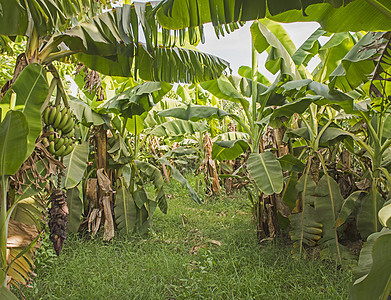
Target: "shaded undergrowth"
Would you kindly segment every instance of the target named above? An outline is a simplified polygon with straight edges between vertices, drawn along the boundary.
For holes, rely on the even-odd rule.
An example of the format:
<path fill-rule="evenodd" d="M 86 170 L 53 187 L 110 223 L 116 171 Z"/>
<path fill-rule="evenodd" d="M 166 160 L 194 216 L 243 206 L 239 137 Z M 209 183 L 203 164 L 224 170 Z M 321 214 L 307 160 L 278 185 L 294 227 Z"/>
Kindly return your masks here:
<path fill-rule="evenodd" d="M 118 234 L 111 242 L 105 244 L 100 236 L 93 240 L 81 235 L 70 235 L 59 258 L 54 257 L 51 250 L 43 251 L 37 262 L 37 275 L 30 288 L 22 288 L 27 299 L 273 299 L 347 299 L 352 276 L 350 272 L 339 268 L 333 264 L 315 259 L 299 260 L 293 259 L 290 254 L 291 246 L 284 238 L 258 245 L 256 241 L 255 227 L 252 221 L 249 204 L 244 195 L 222 196 L 215 199 L 208 199 L 206 204 L 201 206 L 195 204 L 177 184 L 173 183 L 165 189 L 170 198 L 168 214 L 156 213 L 151 234 L 146 238 Z"/>

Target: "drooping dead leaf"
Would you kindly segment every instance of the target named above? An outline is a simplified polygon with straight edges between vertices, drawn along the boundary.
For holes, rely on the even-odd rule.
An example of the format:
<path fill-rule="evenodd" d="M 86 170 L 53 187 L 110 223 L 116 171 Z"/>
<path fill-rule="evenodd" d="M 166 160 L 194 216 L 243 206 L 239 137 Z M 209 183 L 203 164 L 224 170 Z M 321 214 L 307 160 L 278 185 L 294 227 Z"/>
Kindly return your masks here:
<path fill-rule="evenodd" d="M 287 205 L 282 199 L 280 195 L 275 195 L 276 204 L 278 212 L 284 217 L 287 218 L 290 216 L 291 212 L 290 208 Z"/>
<path fill-rule="evenodd" d="M 32 271 L 33 266 L 33 258 L 35 251 L 35 249 L 40 247 L 40 242 L 36 243 L 33 248 L 28 251 L 22 256 L 18 258 L 17 257 L 24 249 L 32 244 L 38 237 L 39 233 L 35 226 L 21 223 L 11 219 L 9 223 L 7 243 L 6 260 L 8 264 L 12 263 L 7 273 L 7 283 L 8 287 L 12 282 L 16 287 L 19 283 L 25 285 L 34 274 Z"/>
<path fill-rule="evenodd" d="M 39 234 L 35 226 L 31 225 L 27 225 L 13 220 L 11 219 L 8 226 L 7 248 L 26 247 L 30 245 L 34 240 L 37 236 Z M 36 248 L 39 248 L 39 245 L 36 245 Z"/>
<path fill-rule="evenodd" d="M 210 196 L 219 192 L 220 188 L 220 186 L 218 174 L 216 165 L 215 160 L 212 159 L 212 153 L 213 143 L 211 139 L 207 133 L 206 133 L 203 140 L 203 147 L 205 155 L 205 157 L 202 163 L 198 169 L 196 173 L 197 174 L 203 170 L 205 175 L 205 179 L 207 183 L 207 188 L 208 188 L 210 192 L 208 193 Z M 211 187 L 208 186 L 208 178 L 210 178 L 212 183 Z"/>
<path fill-rule="evenodd" d="M 91 232 L 92 236 L 95 236 L 97 233 L 99 229 L 101 221 L 102 213 L 102 211 L 98 208 L 94 208 L 89 215 L 88 220 L 88 231 Z"/>

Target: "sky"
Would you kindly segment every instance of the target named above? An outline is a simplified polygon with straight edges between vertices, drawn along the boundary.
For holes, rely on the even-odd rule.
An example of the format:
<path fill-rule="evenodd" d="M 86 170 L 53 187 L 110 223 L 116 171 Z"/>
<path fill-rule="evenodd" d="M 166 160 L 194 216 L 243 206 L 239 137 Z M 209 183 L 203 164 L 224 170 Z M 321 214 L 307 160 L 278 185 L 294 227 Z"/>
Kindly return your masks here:
<path fill-rule="evenodd" d="M 213 27 L 209 24 L 205 25 L 205 44 L 200 43 L 197 47 L 200 51 L 215 55 L 226 60 L 230 63 L 233 74 L 237 74 L 238 68 L 243 65 L 247 66 L 251 66 L 251 39 L 250 28 L 251 22 L 247 22 L 243 27 L 219 39 L 216 36 Z M 290 36 L 297 49 L 319 26 L 319 24 L 314 22 L 307 22 L 305 23 L 297 23 L 281 24 L 283 26 Z M 271 80 L 275 77 L 263 67 L 268 54 L 264 53 L 259 56 L 259 71 Z M 317 64 L 316 58 L 309 67 L 311 71 Z"/>

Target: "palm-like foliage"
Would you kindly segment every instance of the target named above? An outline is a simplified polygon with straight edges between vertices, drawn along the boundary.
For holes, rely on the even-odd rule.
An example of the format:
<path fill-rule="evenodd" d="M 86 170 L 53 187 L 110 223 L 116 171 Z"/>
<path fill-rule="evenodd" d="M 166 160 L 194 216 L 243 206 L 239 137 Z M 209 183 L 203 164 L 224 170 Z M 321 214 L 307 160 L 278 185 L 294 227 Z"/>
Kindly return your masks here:
<path fill-rule="evenodd" d="M 355 31 L 365 30 L 369 31 L 382 30 L 391 30 L 391 25 L 390 21 L 391 15 L 391 3 L 386 0 L 350 0 L 344 1 L 322 0 L 294 1 L 275 0 L 271 1 L 263 0 L 251 0 L 247 1 L 239 0 L 226 0 L 222 1 L 208 0 L 165 0 L 157 14 L 159 22 L 165 27 L 175 29 L 201 26 L 206 23 L 212 22 L 215 27 L 217 32 L 231 31 L 242 22 L 259 19 L 266 17 L 282 22 L 313 21 L 319 22 L 325 30 L 332 32 Z"/>
<path fill-rule="evenodd" d="M 26 51 L 28 62 L 37 62 L 43 64 L 49 64 L 53 61 L 75 54 L 79 60 L 89 67 L 106 75 L 111 75 L 127 77 L 132 76 L 152 81 L 184 82 L 210 80 L 217 77 L 222 71 L 228 67 L 228 63 L 214 56 L 187 49 L 173 47 L 176 45 L 197 44 L 199 35 L 198 30 L 186 30 L 172 31 L 161 29 L 153 15 L 153 9 L 159 1 L 147 2 L 136 2 L 131 5 L 126 5 L 103 12 L 107 5 L 87 0 L 79 1 L 35 0 L 20 2 L 15 0 L 2 4 L 3 15 L 13 15 L 13 20 L 2 18 L 0 33 L 6 36 L 26 35 L 29 39 Z M 12 26 L 5 26 L 6 22 L 10 22 Z"/>

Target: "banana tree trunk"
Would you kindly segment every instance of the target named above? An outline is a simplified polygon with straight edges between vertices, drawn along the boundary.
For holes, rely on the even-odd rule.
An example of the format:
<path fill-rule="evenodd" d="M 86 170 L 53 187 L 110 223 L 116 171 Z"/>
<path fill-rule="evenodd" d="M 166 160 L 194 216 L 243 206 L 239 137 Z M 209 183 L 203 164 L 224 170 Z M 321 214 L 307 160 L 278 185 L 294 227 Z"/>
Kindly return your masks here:
<path fill-rule="evenodd" d="M 112 192 L 110 186 L 110 180 L 107 176 L 107 134 L 103 124 L 99 126 L 95 127 L 95 148 L 96 152 L 95 157 L 95 162 L 97 170 L 98 180 L 98 193 L 99 211 L 98 215 L 102 215 L 104 218 L 104 240 L 108 241 L 114 237 L 114 224 L 112 212 Z"/>

